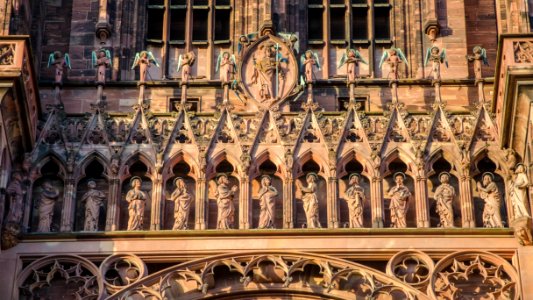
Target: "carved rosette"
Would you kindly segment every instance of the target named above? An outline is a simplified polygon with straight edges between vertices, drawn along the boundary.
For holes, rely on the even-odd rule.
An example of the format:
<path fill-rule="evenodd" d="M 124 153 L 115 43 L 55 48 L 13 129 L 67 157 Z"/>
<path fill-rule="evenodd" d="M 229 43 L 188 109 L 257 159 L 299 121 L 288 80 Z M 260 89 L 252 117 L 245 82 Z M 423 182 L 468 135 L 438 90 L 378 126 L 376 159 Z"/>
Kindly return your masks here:
<path fill-rule="evenodd" d="M 454 253 L 445 257 L 439 261 L 435 267 L 435 271 L 431 277 L 428 292 L 429 296 L 435 299 L 512 299 L 518 300 L 520 297 L 519 277 L 512 265 L 500 257 L 488 252 L 478 251 L 464 251 Z"/>
<path fill-rule="evenodd" d="M 27 297 L 33 299 L 51 298 L 63 296 L 64 298 L 75 299 L 102 299 L 104 291 L 104 286 L 96 266 L 88 260 L 82 257 L 74 255 L 53 255 L 37 260 L 25 268 L 20 274 L 18 278 L 19 297 L 24 299 Z M 67 290 L 67 295 L 57 293 Z"/>
<path fill-rule="evenodd" d="M 270 34 L 266 34 L 258 39 L 243 52 L 242 59 L 239 65 L 239 80 L 242 84 L 244 90 L 248 96 L 256 101 L 261 106 L 265 108 L 271 107 L 282 102 L 289 96 L 293 94 L 298 81 L 298 64 L 290 45 L 286 44 L 283 39 Z"/>
<path fill-rule="evenodd" d="M 426 254 L 419 251 L 410 250 L 400 252 L 393 256 L 389 261 L 386 268 L 387 275 L 394 277 L 415 288 L 423 291 L 427 286 L 431 275 L 434 269 L 434 261 Z"/>
<path fill-rule="evenodd" d="M 126 286 L 136 282 L 146 276 L 148 273 L 145 263 L 140 258 L 133 254 L 118 254 L 107 257 L 100 266 L 99 271 L 100 275 L 104 282 L 107 293 L 111 295 L 122 289 Z"/>

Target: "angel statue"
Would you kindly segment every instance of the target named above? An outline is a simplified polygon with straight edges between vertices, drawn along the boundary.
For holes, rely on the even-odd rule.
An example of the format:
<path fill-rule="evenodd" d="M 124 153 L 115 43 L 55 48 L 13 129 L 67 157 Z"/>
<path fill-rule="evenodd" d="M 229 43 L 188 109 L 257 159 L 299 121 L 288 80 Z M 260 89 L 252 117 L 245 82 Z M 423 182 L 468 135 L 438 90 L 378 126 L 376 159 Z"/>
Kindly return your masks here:
<path fill-rule="evenodd" d="M 137 66 L 139 66 L 139 70 L 140 76 L 139 83 L 143 83 L 146 82 L 146 76 L 148 73 L 148 69 L 151 65 L 152 63 L 158 67 L 160 66 L 152 53 L 152 52 L 143 50 L 145 51 L 138 52 L 135 57 L 134 62 L 131 69 L 133 69 Z"/>
<path fill-rule="evenodd" d="M 365 64 L 368 64 L 363 58 L 360 53 L 356 50 L 352 48 L 348 48 L 341 58 L 338 64 L 337 69 L 339 69 L 344 65 L 346 64 L 347 69 L 346 73 L 347 73 L 348 82 L 354 82 L 356 78 L 356 69 L 360 61 L 361 62 Z"/>
<path fill-rule="evenodd" d="M 192 65 L 193 66 L 196 57 L 194 51 L 190 51 L 188 52 L 180 55 L 179 57 L 177 71 L 179 72 L 181 68 L 181 83 L 188 83 L 191 69 Z"/>
<path fill-rule="evenodd" d="M 236 64 L 235 55 L 231 54 L 226 51 L 219 53 L 218 57 L 215 72 L 220 72 L 220 79 L 223 84 L 227 84 L 231 82 L 233 78 L 233 76 L 236 72 Z"/>
<path fill-rule="evenodd" d="M 48 64 L 48 68 L 49 68 L 54 65 L 55 69 L 55 84 L 60 85 L 62 85 L 63 81 L 63 76 L 65 66 L 66 67 L 70 69 L 71 69 L 71 65 L 70 58 L 68 54 L 68 53 L 63 54 L 63 53 L 59 51 L 55 51 L 49 55 Z"/>
<path fill-rule="evenodd" d="M 379 68 L 381 69 L 384 62 L 388 63 L 390 68 L 387 77 L 393 80 L 397 80 L 399 77 L 399 68 L 400 64 L 405 63 L 406 67 L 409 64 L 404 54 L 401 49 L 392 47 L 384 52 L 382 56 L 380 61 Z"/>
<path fill-rule="evenodd" d="M 301 55 L 300 62 L 300 72 L 304 75 L 300 76 L 305 80 L 300 80 L 304 83 L 311 83 L 313 80 L 313 66 L 316 66 L 318 70 L 321 70 L 321 67 L 317 53 L 310 50 L 308 50 L 303 54 Z"/>
<path fill-rule="evenodd" d="M 440 72 L 440 66 L 443 62 L 447 68 L 448 67 L 448 63 L 446 54 L 446 50 L 444 47 L 441 52 L 440 50 L 437 46 L 433 46 L 427 50 L 425 59 L 424 66 L 427 66 L 429 61 L 433 62 L 432 63 L 432 67 L 433 79 L 435 80 L 439 80 L 441 79 Z"/>
<path fill-rule="evenodd" d="M 92 52 L 92 63 L 93 67 L 97 68 L 97 80 L 96 82 L 100 84 L 105 84 L 106 78 L 106 69 L 112 65 L 110 51 L 102 48 L 102 49 L 95 51 Z"/>
<path fill-rule="evenodd" d="M 485 66 L 489 66 L 487 55 L 486 53 L 486 49 L 480 46 L 475 46 L 473 49 L 473 55 L 467 55 L 467 60 L 474 63 L 474 71 L 475 79 L 481 79 L 482 77 L 482 72 L 481 68 L 483 63 Z"/>

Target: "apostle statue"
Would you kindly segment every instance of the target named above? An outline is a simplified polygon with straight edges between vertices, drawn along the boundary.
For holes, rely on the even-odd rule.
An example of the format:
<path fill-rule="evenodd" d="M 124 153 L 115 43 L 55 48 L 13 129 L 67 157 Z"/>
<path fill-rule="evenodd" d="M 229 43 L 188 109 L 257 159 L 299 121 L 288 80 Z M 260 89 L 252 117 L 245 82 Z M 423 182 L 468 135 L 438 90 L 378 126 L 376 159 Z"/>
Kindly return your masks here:
<path fill-rule="evenodd" d="M 84 231 L 98 231 L 98 224 L 100 211 L 100 207 L 103 207 L 106 196 L 104 192 L 96 190 L 96 185 L 95 181 L 91 180 L 87 182 L 88 190 L 82 197 L 81 202 L 85 202 L 85 212 Z"/>
<path fill-rule="evenodd" d="M 349 178 L 349 187 L 346 191 L 344 197 L 348 204 L 349 212 L 349 228 L 363 228 L 363 209 L 365 197 L 364 190 L 359 184 L 360 176 L 357 174 L 351 174 Z"/>
<path fill-rule="evenodd" d="M 317 175 L 313 173 L 309 173 L 306 177 L 307 187 L 303 186 L 300 181 L 296 181 L 297 185 L 300 190 L 302 194 L 303 207 L 306 215 L 307 224 L 307 228 L 321 228 L 319 220 L 319 212 L 318 199 L 316 194 L 317 190 Z"/>
<path fill-rule="evenodd" d="M 136 54 L 133 65 L 132 65 L 131 69 L 133 69 L 138 66 L 139 66 L 139 83 L 142 84 L 146 82 L 146 77 L 148 74 L 148 69 L 151 65 L 152 63 L 158 67 L 160 66 L 151 51 L 142 51 L 138 53 L 136 53 Z"/>
<path fill-rule="evenodd" d="M 40 201 L 38 203 L 38 211 L 39 219 L 37 232 L 50 232 L 51 230 L 52 220 L 54 212 L 54 207 L 59 197 L 59 189 L 55 188 L 50 182 L 43 182 L 42 189 Z"/>
<path fill-rule="evenodd" d="M 12 173 L 10 182 L 6 189 L 6 192 L 9 200 L 9 211 L 6 219 L 7 223 L 13 223 L 20 224 L 23 216 L 23 200 L 25 191 L 24 190 L 22 182 L 22 174 L 16 171 Z"/>
<path fill-rule="evenodd" d="M 174 201 L 174 221 L 173 230 L 182 230 L 187 229 L 188 220 L 192 197 L 190 193 L 188 192 L 186 184 L 183 178 L 177 177 L 174 181 L 175 189 L 171 195 L 171 200 Z"/>
<path fill-rule="evenodd" d="M 126 195 L 126 200 L 129 204 L 128 209 L 129 216 L 127 229 L 128 231 L 139 230 L 143 230 L 143 221 L 146 201 L 148 200 L 148 196 L 146 192 L 141 189 L 142 184 L 142 180 L 139 176 L 135 176 L 131 178 L 130 183 L 131 188 Z"/>
<path fill-rule="evenodd" d="M 272 186 L 272 180 L 270 176 L 264 175 L 261 179 L 261 187 L 259 191 L 260 209 L 260 214 L 258 228 L 262 229 L 269 228 L 274 228 L 275 209 L 276 197 L 278 196 L 278 192 L 276 188 Z"/>
<path fill-rule="evenodd" d="M 511 184 L 511 187 L 509 195 L 512 203 L 514 215 L 514 219 L 522 217 L 530 217 L 527 207 L 527 196 L 529 181 L 525 169 L 524 165 L 520 163 L 516 165 L 515 172 L 515 177 Z"/>
<path fill-rule="evenodd" d="M 408 201 L 411 196 L 411 192 L 409 190 L 404 184 L 405 174 L 401 172 L 399 172 L 394 175 L 394 178 L 396 185 L 389 190 L 389 195 L 391 199 L 390 203 L 391 225 L 392 228 L 407 228 L 406 217 L 408 206 Z"/>
<path fill-rule="evenodd" d="M 230 188 L 229 185 L 229 181 L 228 177 L 224 174 L 219 176 L 217 183 L 217 188 L 215 194 L 217 201 L 217 206 L 218 210 L 217 215 L 217 229 L 231 229 L 233 225 L 234 221 L 235 208 L 233 201 L 234 195 L 239 188 L 235 185 Z"/>
<path fill-rule="evenodd" d="M 102 48 L 102 49 L 95 51 L 92 52 L 92 64 L 94 68 L 97 68 L 97 74 L 96 83 L 99 84 L 105 84 L 106 80 L 106 72 L 107 68 L 111 67 L 111 55 L 109 50 L 105 49 Z"/>
<path fill-rule="evenodd" d="M 447 228 L 454 227 L 453 222 L 453 208 L 452 204 L 455 196 L 455 191 L 454 187 L 449 184 L 450 175 L 446 172 L 442 172 L 439 176 L 440 184 L 435 191 L 434 197 L 436 201 L 436 211 L 440 218 L 439 227 Z"/>
<path fill-rule="evenodd" d="M 494 181 L 494 176 L 491 172 L 487 172 L 482 175 L 482 182 L 477 182 L 477 189 L 480 193 L 480 197 L 484 200 L 485 203 L 483 213 L 483 223 L 484 227 L 489 228 L 498 228 L 503 227 L 502 220 L 500 212 L 501 200 L 501 195 L 495 182 Z"/>

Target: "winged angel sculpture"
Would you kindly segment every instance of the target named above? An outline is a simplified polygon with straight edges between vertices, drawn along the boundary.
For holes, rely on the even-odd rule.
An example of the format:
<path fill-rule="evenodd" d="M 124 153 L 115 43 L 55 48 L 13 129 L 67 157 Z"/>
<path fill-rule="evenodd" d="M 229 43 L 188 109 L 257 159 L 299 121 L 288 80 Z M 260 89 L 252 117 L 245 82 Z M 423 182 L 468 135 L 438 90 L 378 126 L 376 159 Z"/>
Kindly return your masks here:
<path fill-rule="evenodd" d="M 93 51 L 92 54 L 92 66 L 97 69 L 97 83 L 105 83 L 106 79 L 105 75 L 106 73 L 106 69 L 112 65 L 111 55 L 109 50 L 105 49 L 99 49 L 101 50 Z"/>
<path fill-rule="evenodd" d="M 179 55 L 177 71 L 179 72 L 181 69 L 181 83 L 184 84 L 188 83 L 191 71 L 191 67 L 192 67 L 195 61 L 196 57 L 194 52 L 193 51 L 189 51 L 189 52 L 182 54 Z"/>
<path fill-rule="evenodd" d="M 364 64 L 368 64 L 361 55 L 358 51 L 352 48 L 348 48 L 339 61 L 337 69 L 339 69 L 344 65 L 346 64 L 347 69 L 346 74 L 347 72 L 347 76 L 348 82 L 352 82 L 355 81 L 356 77 L 356 69 L 360 62 Z"/>
<path fill-rule="evenodd" d="M 475 78 L 477 79 L 481 79 L 482 77 L 482 69 L 481 71 L 482 65 L 490 66 L 489 65 L 488 60 L 486 52 L 486 49 L 480 46 L 475 46 L 473 49 L 473 55 L 467 55 L 467 60 L 474 63 L 474 70 Z"/>
<path fill-rule="evenodd" d="M 427 66 L 430 61 L 432 62 L 432 71 L 433 79 L 435 80 L 439 80 L 441 79 L 440 68 L 441 64 L 445 64 L 446 67 L 448 67 L 448 62 L 446 54 L 446 49 L 444 48 L 443 47 L 442 52 L 437 46 L 433 46 L 427 50 L 426 55 L 424 66 Z"/>
<path fill-rule="evenodd" d="M 63 76 L 65 66 L 66 67 L 70 69 L 71 69 L 71 65 L 70 58 L 68 54 L 68 53 L 63 54 L 63 53 L 59 51 L 55 51 L 49 55 L 48 64 L 48 68 L 49 68 L 54 65 L 55 69 L 55 84 L 62 85 L 63 81 Z"/>
<path fill-rule="evenodd" d="M 396 80 L 399 78 L 399 67 L 403 62 L 407 67 L 408 62 L 404 54 L 401 49 L 392 47 L 384 52 L 382 56 L 379 65 L 380 70 L 385 61 L 389 66 L 389 72 L 386 78 Z"/>
<path fill-rule="evenodd" d="M 151 51 L 142 51 L 137 53 L 136 54 L 135 58 L 131 69 L 133 69 L 137 66 L 139 66 L 140 79 L 139 82 L 142 83 L 146 82 L 146 77 L 148 73 L 148 69 L 151 65 L 152 63 L 158 67 L 160 66 Z"/>
<path fill-rule="evenodd" d="M 303 54 L 301 55 L 300 60 L 300 70 L 301 74 L 300 81 L 302 85 L 313 82 L 314 78 L 314 74 L 313 69 L 315 65 L 319 71 L 321 67 L 319 60 L 318 53 L 308 50 Z"/>
<path fill-rule="evenodd" d="M 215 72 L 220 72 L 220 79 L 223 84 L 227 84 L 233 81 L 233 77 L 236 72 L 236 62 L 235 55 L 231 54 L 226 51 L 219 53 L 217 60 Z"/>

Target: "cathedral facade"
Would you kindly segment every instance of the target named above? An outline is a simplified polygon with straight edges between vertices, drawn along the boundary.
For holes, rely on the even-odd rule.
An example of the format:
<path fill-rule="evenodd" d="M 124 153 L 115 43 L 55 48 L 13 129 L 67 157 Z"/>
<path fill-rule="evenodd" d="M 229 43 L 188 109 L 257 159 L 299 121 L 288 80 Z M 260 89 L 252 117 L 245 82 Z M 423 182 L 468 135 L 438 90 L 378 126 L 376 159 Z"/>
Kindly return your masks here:
<path fill-rule="evenodd" d="M 5 0 L 0 2 L 0 184 L 1 264 L 4 268 L 0 288 L 4 299 L 533 299 L 532 179 L 533 165 L 533 39 L 529 1 L 460 0 L 307 0 L 250 1 L 246 0 Z"/>

